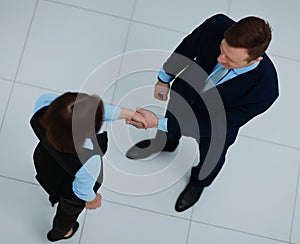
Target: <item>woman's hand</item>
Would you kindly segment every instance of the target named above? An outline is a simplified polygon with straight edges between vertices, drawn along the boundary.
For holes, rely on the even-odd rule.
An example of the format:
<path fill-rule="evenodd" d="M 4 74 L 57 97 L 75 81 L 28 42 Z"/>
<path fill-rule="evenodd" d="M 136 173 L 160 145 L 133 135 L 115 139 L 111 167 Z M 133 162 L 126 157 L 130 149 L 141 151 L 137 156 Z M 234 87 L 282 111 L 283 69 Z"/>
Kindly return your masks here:
<path fill-rule="evenodd" d="M 147 122 L 145 117 L 140 113 L 137 110 L 130 119 L 126 119 L 126 123 L 134 126 L 138 128 L 144 128 L 144 129 L 148 128 L 148 122 Z"/>
<path fill-rule="evenodd" d="M 137 108 L 137 110 L 132 120 L 125 121 L 128 123 L 138 128 L 152 128 L 156 128 L 158 125 L 158 118 L 152 111 L 145 109 L 141 108 Z M 143 127 L 143 124 L 141 122 L 137 122 L 137 118 L 141 119 L 141 117 L 146 120 L 146 125 L 147 126 Z"/>
<path fill-rule="evenodd" d="M 87 209 L 91 210 L 96 209 L 100 207 L 102 203 L 102 196 L 98 193 L 97 192 L 95 199 L 91 201 L 87 202 L 86 201 L 86 205 L 85 203 Z"/>

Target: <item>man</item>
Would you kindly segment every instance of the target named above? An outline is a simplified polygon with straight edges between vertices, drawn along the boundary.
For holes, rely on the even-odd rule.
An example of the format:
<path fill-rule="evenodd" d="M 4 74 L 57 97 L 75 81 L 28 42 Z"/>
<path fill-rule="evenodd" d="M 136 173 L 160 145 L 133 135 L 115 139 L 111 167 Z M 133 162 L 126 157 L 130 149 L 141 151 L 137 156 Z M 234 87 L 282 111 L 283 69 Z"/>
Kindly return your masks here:
<path fill-rule="evenodd" d="M 189 208 L 197 202 L 204 188 L 211 184 L 223 166 L 227 150 L 234 142 L 237 136 L 239 128 L 256 116 L 267 110 L 278 97 L 278 81 L 275 68 L 268 56 L 264 53 L 271 40 L 271 29 L 268 23 L 258 17 L 249 17 L 242 19 L 236 23 L 228 17 L 222 14 L 218 14 L 205 21 L 183 40 L 164 64 L 158 75 L 158 80 L 155 86 L 154 97 L 163 101 L 167 100 L 171 81 L 173 81 L 170 97 L 165 118 L 158 119 L 152 112 L 144 109 L 139 110 L 147 119 L 148 127 L 157 127 L 165 132 L 159 131 L 154 139 L 141 141 L 134 146 L 127 152 L 126 156 L 132 159 L 146 158 L 153 153 L 161 151 L 167 151 L 171 152 L 175 150 L 182 135 L 194 137 L 199 144 L 200 158 L 199 164 L 192 168 L 190 181 L 177 200 L 175 209 L 180 212 Z"/>

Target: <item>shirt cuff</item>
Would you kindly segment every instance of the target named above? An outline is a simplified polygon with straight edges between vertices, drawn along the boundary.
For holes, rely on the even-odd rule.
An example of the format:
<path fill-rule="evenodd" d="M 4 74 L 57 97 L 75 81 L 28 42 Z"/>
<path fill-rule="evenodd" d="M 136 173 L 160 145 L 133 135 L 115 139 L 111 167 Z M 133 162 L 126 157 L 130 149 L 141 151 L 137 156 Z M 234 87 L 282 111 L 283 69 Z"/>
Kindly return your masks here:
<path fill-rule="evenodd" d="M 159 80 L 160 80 L 165 83 L 167 83 L 171 82 L 174 78 L 174 76 L 172 76 L 167 73 L 166 72 L 162 67 L 161 70 L 159 72 L 158 76 Z"/>
<path fill-rule="evenodd" d="M 168 118 L 159 118 L 158 121 L 158 129 L 165 132 L 168 132 L 167 125 Z"/>
<path fill-rule="evenodd" d="M 117 106 L 109 104 L 104 104 L 104 119 L 102 120 L 106 121 L 110 121 L 111 122 L 116 120 L 119 119 L 121 112 L 121 108 Z"/>
<path fill-rule="evenodd" d="M 94 200 L 96 196 L 96 193 L 92 190 L 89 191 L 84 193 L 84 194 L 79 190 L 78 190 L 75 182 L 74 180 L 72 189 L 75 195 L 80 199 L 84 201 L 89 202 Z"/>

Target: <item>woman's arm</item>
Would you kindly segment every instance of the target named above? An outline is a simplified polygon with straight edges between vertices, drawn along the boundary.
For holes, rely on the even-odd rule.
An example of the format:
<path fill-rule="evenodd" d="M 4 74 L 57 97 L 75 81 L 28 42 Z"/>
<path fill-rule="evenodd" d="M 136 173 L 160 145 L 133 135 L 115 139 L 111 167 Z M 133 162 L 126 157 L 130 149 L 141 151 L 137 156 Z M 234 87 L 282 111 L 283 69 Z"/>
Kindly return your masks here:
<path fill-rule="evenodd" d="M 79 170 L 76 174 L 73 183 L 73 191 L 76 196 L 86 202 L 86 208 L 89 209 L 95 209 L 101 206 L 101 195 L 97 193 L 94 192 L 93 188 L 100 172 L 102 170 L 101 167 L 101 158 L 97 155 L 95 155 L 88 160 Z"/>
<path fill-rule="evenodd" d="M 130 121 L 134 121 L 138 123 L 139 124 L 139 128 L 148 128 L 148 125 L 146 120 L 142 115 L 142 114 L 136 112 L 129 109 L 120 107 L 115 105 L 108 104 L 104 104 L 104 121 L 110 121 L 110 122 L 121 119 L 125 119 L 127 122 Z"/>

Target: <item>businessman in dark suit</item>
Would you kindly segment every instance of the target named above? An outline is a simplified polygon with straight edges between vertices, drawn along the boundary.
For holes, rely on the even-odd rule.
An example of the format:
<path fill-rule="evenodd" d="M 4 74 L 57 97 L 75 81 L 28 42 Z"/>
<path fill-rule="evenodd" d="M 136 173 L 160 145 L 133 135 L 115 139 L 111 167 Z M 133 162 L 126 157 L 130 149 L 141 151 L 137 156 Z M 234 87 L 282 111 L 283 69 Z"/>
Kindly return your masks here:
<path fill-rule="evenodd" d="M 139 142 L 127 151 L 126 157 L 133 159 L 145 158 L 156 152 L 165 151 L 173 152 L 179 144 L 180 136 L 189 136 L 195 138 L 199 144 L 200 160 L 199 164 L 192 168 L 190 181 L 177 200 L 175 209 L 180 212 L 189 208 L 197 202 L 204 188 L 210 185 L 220 171 L 224 163 L 227 150 L 234 142 L 238 134 L 239 128 L 256 116 L 267 110 L 278 97 L 278 83 L 277 74 L 273 64 L 265 52 L 271 40 L 271 28 L 265 20 L 252 16 L 244 18 L 237 22 L 222 14 L 218 14 L 211 17 L 205 21 L 190 34 L 186 36 L 164 64 L 158 75 L 158 80 L 155 86 L 154 97 L 160 100 L 166 101 L 170 91 L 170 97 L 165 118 L 158 119 L 153 112 L 140 108 L 139 112 L 145 116 L 148 122 L 148 127 L 156 127 L 160 129 L 155 138 Z M 170 81 L 173 82 L 170 90 Z"/>

